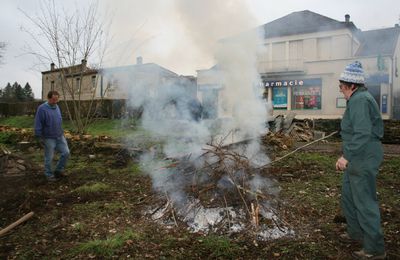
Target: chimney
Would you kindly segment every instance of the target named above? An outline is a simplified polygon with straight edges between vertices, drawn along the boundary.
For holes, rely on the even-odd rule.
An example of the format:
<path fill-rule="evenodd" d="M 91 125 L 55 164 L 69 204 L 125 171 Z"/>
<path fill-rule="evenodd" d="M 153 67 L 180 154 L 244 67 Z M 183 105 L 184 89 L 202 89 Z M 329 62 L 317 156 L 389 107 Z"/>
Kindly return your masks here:
<path fill-rule="evenodd" d="M 84 59 L 82 59 L 81 62 L 82 69 L 85 69 L 87 64 L 87 61 Z"/>
<path fill-rule="evenodd" d="M 138 65 L 142 65 L 143 63 L 143 58 L 140 56 L 136 58 L 137 64 Z"/>
<path fill-rule="evenodd" d="M 345 22 L 348 23 L 350 22 L 350 16 L 351 15 L 347 14 L 345 16 Z"/>
<path fill-rule="evenodd" d="M 50 64 L 51 68 L 51 71 L 55 70 L 55 64 L 53 63 Z"/>

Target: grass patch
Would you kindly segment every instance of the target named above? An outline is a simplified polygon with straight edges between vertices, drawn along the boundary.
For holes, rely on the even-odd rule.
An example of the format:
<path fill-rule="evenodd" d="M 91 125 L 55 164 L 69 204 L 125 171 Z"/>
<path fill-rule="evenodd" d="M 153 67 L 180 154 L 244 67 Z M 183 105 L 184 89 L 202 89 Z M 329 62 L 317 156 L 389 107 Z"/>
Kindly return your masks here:
<path fill-rule="evenodd" d="M 280 259 L 299 259 L 298 256 L 301 255 L 308 256 L 303 259 L 328 259 L 335 255 L 337 256 L 337 253 L 334 247 L 328 245 L 328 247 L 317 241 L 298 241 L 294 243 L 287 243 L 288 241 L 283 240 L 275 243 L 275 246 L 273 246 L 272 250 L 276 255 Z"/>
<path fill-rule="evenodd" d="M 18 134 L 17 134 L 13 132 L 0 132 L 0 144 L 15 144 L 17 143 L 19 138 Z"/>
<path fill-rule="evenodd" d="M 310 210 L 319 215 L 327 214 L 326 215 L 332 214 L 335 215 L 335 213 L 339 207 L 339 195 L 341 192 L 340 187 L 342 180 L 342 173 L 336 172 L 335 167 L 336 156 L 316 153 L 300 153 L 293 155 L 292 159 L 280 163 L 280 166 L 284 167 L 288 167 L 295 177 L 286 181 L 279 182 L 282 189 L 281 193 L 282 197 L 287 199 L 293 203 L 306 206 Z"/>
<path fill-rule="evenodd" d="M 120 137 L 125 136 L 135 130 L 135 128 L 130 126 L 131 125 L 126 126 L 124 123 L 124 120 L 120 119 L 99 119 L 101 120 L 97 120 L 92 124 L 88 127 L 87 132 L 92 135 L 107 135 L 116 138 Z"/>
<path fill-rule="evenodd" d="M 123 203 L 119 202 L 103 203 L 105 202 L 90 202 L 92 203 L 78 204 L 74 205 L 73 208 L 76 213 L 80 215 L 83 215 L 87 217 L 91 217 L 105 215 L 121 212 L 120 211 L 126 210 L 126 208 Z"/>
<path fill-rule="evenodd" d="M 98 182 L 91 184 L 86 184 L 75 189 L 72 191 L 80 194 L 84 194 L 97 193 L 101 192 L 110 191 L 111 189 L 110 185 L 104 183 Z"/>
<path fill-rule="evenodd" d="M 290 159 L 284 161 L 285 164 L 291 164 L 295 163 L 296 164 L 300 163 L 304 165 L 307 165 L 318 166 L 318 168 L 326 170 L 330 170 L 335 173 L 335 165 L 337 158 L 337 156 L 332 156 L 323 154 L 315 153 L 298 153 L 294 155 L 292 155 L 292 160 Z"/>
<path fill-rule="evenodd" d="M 202 240 L 202 244 L 204 248 L 208 251 L 210 251 L 210 257 L 215 258 L 235 258 L 235 256 L 237 256 L 240 251 L 240 247 L 236 244 L 232 243 L 228 238 L 221 236 L 209 235 Z"/>
<path fill-rule="evenodd" d="M 84 253 L 89 254 L 93 254 L 99 257 L 110 257 L 115 254 L 118 250 L 122 248 L 128 240 L 138 240 L 142 237 L 140 234 L 131 230 L 128 230 L 123 233 L 115 235 L 102 240 L 100 239 L 92 240 L 81 244 L 74 250 L 74 253 L 79 254 Z"/>
<path fill-rule="evenodd" d="M 88 127 L 87 132 L 88 134 L 96 136 L 101 135 L 105 135 L 110 136 L 116 138 L 123 137 L 133 133 L 136 131 L 136 126 L 137 122 L 132 120 L 118 119 L 100 119 L 95 121 Z M 0 118 L 0 125 L 5 125 L 13 127 L 22 128 L 34 128 L 34 116 L 14 116 L 12 117 Z M 68 120 L 63 120 L 63 128 L 69 131 L 74 132 L 74 130 L 72 122 Z"/>
<path fill-rule="evenodd" d="M 73 229 L 79 233 L 84 234 L 85 231 L 89 229 L 89 227 L 85 224 L 78 222 L 75 223 L 71 225 Z"/>
<path fill-rule="evenodd" d="M 133 163 L 131 166 L 130 164 L 129 171 L 132 175 L 140 175 L 141 173 L 141 171 L 140 164 L 136 163 Z"/>
<path fill-rule="evenodd" d="M 13 127 L 22 128 L 33 128 L 34 126 L 34 117 L 32 116 L 15 116 L 11 117 L 4 117 L 6 118 L 0 117 L 0 125 L 5 125 Z"/>
<path fill-rule="evenodd" d="M 400 166 L 400 157 L 392 157 L 385 160 L 381 167 L 380 172 L 377 177 L 377 181 L 378 185 L 377 189 L 380 195 L 379 198 L 379 202 L 389 205 L 393 207 L 400 207 L 400 193 L 398 192 L 398 188 L 400 185 L 400 180 L 398 177 L 398 173 Z"/>
<path fill-rule="evenodd" d="M 116 174 L 133 176 L 137 176 L 141 175 L 141 169 L 139 164 L 137 163 L 130 162 L 126 168 L 120 169 L 107 169 L 107 173 L 110 174 Z"/>

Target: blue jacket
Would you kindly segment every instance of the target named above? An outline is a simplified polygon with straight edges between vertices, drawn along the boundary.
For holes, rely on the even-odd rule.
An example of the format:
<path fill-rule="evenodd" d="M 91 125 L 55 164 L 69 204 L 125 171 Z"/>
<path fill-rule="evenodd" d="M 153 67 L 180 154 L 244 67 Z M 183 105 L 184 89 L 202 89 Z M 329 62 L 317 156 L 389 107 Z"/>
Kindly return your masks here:
<path fill-rule="evenodd" d="M 47 102 L 40 105 L 36 113 L 35 120 L 35 136 L 46 138 L 58 138 L 63 136 L 62 122 L 62 118 L 60 109 L 59 109 L 58 105 L 50 106 Z"/>

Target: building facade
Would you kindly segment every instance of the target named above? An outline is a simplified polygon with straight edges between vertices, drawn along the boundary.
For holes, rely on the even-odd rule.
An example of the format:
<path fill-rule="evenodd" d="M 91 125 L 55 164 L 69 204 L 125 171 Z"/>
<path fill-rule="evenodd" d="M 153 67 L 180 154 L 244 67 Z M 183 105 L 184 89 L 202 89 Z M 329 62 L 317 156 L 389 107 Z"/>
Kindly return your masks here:
<path fill-rule="evenodd" d="M 81 64 L 63 68 L 55 68 L 54 62 L 50 66 L 50 70 L 42 72 L 42 98 L 43 100 L 47 99 L 47 93 L 51 90 L 59 91 L 61 100 L 90 100 L 97 96 L 96 90 L 97 90 L 99 75 L 99 70 L 88 68 L 86 60 L 82 60 Z"/>
<path fill-rule="evenodd" d="M 294 111 L 299 118 L 340 118 L 347 104 L 338 88 L 338 79 L 345 66 L 353 61 L 357 60 L 361 62 L 366 73 L 366 86 L 379 105 L 383 118 L 389 118 L 400 119 L 400 79 L 398 74 L 400 47 L 400 27 L 396 25 L 390 28 L 367 31 L 361 31 L 350 20 L 350 16 L 346 15 L 344 21 L 338 21 L 307 10 L 305 11 L 295 12 L 256 28 L 263 31 L 263 51 L 258 57 L 257 68 L 265 88 L 265 97 L 272 106 L 274 114 L 286 114 Z M 229 90 L 229 86 L 222 87 L 218 81 L 218 65 L 210 69 L 198 71 L 198 87 L 207 100 L 218 99 L 219 91 Z"/>
<path fill-rule="evenodd" d="M 183 93 L 189 97 L 196 97 L 197 89 L 196 78 L 191 76 L 181 76 L 163 67 L 153 63 L 144 63 L 142 58 L 138 56 L 136 64 L 124 66 L 99 69 L 94 69 L 88 68 L 84 59 L 80 65 L 63 68 L 56 68 L 53 63 L 50 70 L 42 72 L 42 99 L 46 99 L 47 91 L 56 90 L 61 94 L 61 100 L 83 100 L 102 99 L 129 100 L 135 103 L 135 100 L 143 100 L 143 97 L 154 98 L 161 93 L 165 93 L 167 88 L 171 92 L 173 91 Z"/>

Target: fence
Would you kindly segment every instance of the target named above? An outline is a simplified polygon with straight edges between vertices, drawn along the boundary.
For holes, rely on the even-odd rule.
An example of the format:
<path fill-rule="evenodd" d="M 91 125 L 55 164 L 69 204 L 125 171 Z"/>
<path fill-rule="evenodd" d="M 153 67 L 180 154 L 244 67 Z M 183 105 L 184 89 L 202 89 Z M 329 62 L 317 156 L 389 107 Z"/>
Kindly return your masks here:
<path fill-rule="evenodd" d="M 118 100 L 113 100 L 107 99 L 105 100 L 94 100 L 91 108 L 91 112 L 97 117 L 111 118 L 111 119 L 123 117 L 128 113 L 131 115 L 136 115 L 139 113 L 137 111 L 126 106 L 126 100 L 122 99 Z M 20 116 L 25 115 L 34 116 L 39 105 L 43 103 L 43 101 L 33 101 L 31 102 L 2 103 L 0 103 L 0 117 Z M 58 103 L 62 112 L 63 118 L 68 118 L 67 103 L 72 115 L 74 115 L 74 110 L 73 101 L 67 100 L 69 101 L 61 101 Z M 80 101 L 78 109 L 80 109 L 82 115 L 86 115 L 89 109 L 91 101 L 89 99 L 84 101 Z"/>

